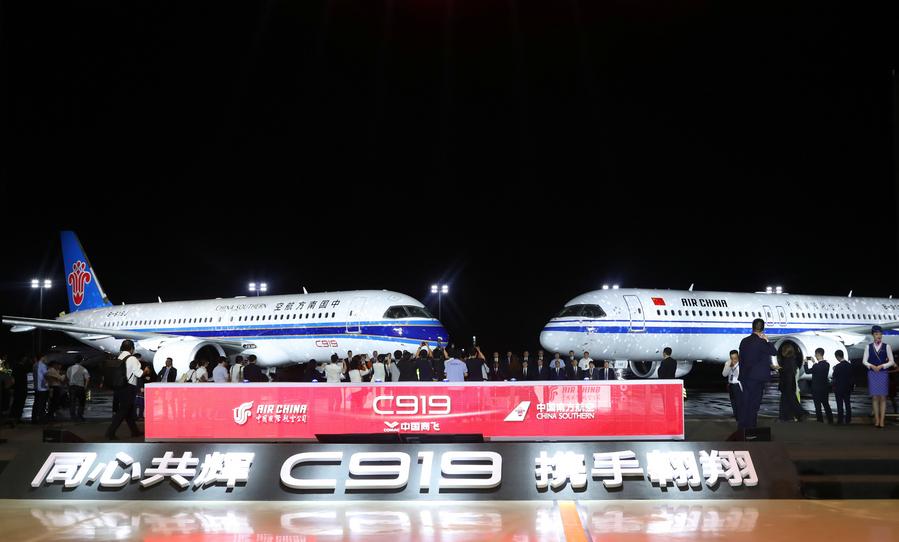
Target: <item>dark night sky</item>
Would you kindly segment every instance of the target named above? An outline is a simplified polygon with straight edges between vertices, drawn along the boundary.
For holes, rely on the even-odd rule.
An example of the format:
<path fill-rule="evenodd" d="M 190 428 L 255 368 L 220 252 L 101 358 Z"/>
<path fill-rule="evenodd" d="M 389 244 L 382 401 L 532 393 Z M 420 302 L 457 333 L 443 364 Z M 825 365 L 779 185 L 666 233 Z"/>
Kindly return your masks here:
<path fill-rule="evenodd" d="M 249 280 L 267 280 L 275 293 L 366 288 L 396 289 L 425 301 L 431 282 L 451 282 L 443 318 L 456 340 L 466 345 L 474 333 L 488 349 L 535 349 L 540 328 L 569 298 L 609 281 L 627 286 L 752 291 L 776 282 L 795 293 L 899 295 L 891 71 L 896 68 L 894 18 L 873 8 L 830 2 L 760 2 L 525 0 L 314 0 L 222 3 L 178 2 L 79 2 L 66 7 L 4 1 L 0 15 L 0 88 L 5 139 L 0 202 L 3 247 L 0 313 L 35 316 L 38 302 L 26 283 L 38 273 L 62 280 L 57 230 L 76 229 L 113 303 L 242 295 Z M 45 315 L 65 308 L 62 287 L 45 299 Z M 0 330 L 0 351 L 22 346 Z M 872 244 L 883 249 L 876 261 L 864 253 Z"/>

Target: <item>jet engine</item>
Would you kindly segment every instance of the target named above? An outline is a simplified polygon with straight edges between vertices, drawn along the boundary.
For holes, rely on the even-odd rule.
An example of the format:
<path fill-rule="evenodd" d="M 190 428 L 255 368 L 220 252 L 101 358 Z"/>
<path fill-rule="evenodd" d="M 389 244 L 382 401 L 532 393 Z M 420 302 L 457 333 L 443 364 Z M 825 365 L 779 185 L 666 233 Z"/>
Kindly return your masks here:
<path fill-rule="evenodd" d="M 849 353 L 847 347 L 840 342 L 830 338 L 817 335 L 803 335 L 799 336 L 790 336 L 778 337 L 774 342 L 775 346 L 779 353 L 785 344 L 792 343 L 799 351 L 801 356 L 801 360 L 804 364 L 806 358 L 810 357 L 814 359 L 814 353 L 817 348 L 823 348 L 825 360 L 829 362 L 831 366 L 831 372 L 835 361 L 835 352 L 841 349 L 845 358 L 849 360 Z M 810 375 L 804 374 L 800 378 L 805 379 L 810 378 Z"/>
<path fill-rule="evenodd" d="M 660 365 L 660 361 L 629 361 L 629 367 L 632 374 L 640 378 L 656 378 L 658 369 Z M 687 375 L 692 369 L 694 361 L 677 361 L 676 377 L 681 378 Z"/>
<path fill-rule="evenodd" d="M 159 373 L 164 366 L 166 358 L 172 358 L 174 366 L 177 370 L 178 379 L 188 371 L 190 362 L 196 359 L 205 359 L 211 362 L 207 369 L 210 374 L 218 358 L 226 355 L 221 346 L 212 342 L 195 339 L 175 339 L 161 341 L 154 345 L 148 344 L 144 341 L 139 341 L 137 345 L 138 350 L 149 351 L 155 370 Z"/>

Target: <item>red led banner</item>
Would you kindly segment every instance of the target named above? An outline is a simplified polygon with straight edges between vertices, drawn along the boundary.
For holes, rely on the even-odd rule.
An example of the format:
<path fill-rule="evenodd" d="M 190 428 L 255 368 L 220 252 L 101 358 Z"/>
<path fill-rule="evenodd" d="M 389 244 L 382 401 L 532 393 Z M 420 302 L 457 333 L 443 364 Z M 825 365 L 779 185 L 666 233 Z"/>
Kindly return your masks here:
<path fill-rule="evenodd" d="M 527 382 L 352 384 L 297 383 L 243 384 L 150 384 L 146 386 L 145 436 L 148 441 L 196 440 L 209 441 L 314 441 L 317 435 L 373 434 L 393 433 L 428 436 L 459 434 L 480 434 L 487 440 L 676 440 L 684 437 L 682 381 L 651 380 L 647 381 L 574 381 L 561 384 Z"/>

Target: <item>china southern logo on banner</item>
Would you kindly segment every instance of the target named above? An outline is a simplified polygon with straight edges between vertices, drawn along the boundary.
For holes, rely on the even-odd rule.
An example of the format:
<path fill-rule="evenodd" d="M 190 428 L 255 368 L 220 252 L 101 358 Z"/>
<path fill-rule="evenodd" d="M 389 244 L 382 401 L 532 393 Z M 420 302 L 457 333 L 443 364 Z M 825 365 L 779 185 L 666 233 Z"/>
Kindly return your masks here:
<path fill-rule="evenodd" d="M 73 302 L 75 306 L 80 306 L 84 299 L 84 289 L 86 284 L 91 282 L 92 276 L 90 272 L 85 271 L 86 267 L 86 263 L 79 260 L 72 265 L 72 271 L 67 277 L 67 283 L 71 286 Z"/>
<path fill-rule="evenodd" d="M 252 418 L 257 422 L 263 424 L 308 423 L 308 405 L 304 404 L 261 404 L 257 406 L 254 413 L 253 409 L 254 401 L 250 401 L 239 405 L 238 407 L 232 409 L 234 422 L 239 425 L 244 425 Z"/>
<path fill-rule="evenodd" d="M 521 401 L 517 407 L 510 412 L 504 420 L 506 422 L 521 422 L 525 420 L 528 411 L 531 403 L 531 401 Z"/>

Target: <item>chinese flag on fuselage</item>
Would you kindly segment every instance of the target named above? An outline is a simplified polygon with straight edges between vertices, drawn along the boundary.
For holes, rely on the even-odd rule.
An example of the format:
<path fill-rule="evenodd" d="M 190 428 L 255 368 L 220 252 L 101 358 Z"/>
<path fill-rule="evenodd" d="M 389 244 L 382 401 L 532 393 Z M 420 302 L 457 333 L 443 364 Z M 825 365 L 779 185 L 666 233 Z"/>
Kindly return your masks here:
<path fill-rule="evenodd" d="M 655 306 L 665 306 L 666 304 L 663 298 L 657 297 L 653 297 L 652 300 Z"/>

